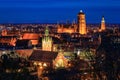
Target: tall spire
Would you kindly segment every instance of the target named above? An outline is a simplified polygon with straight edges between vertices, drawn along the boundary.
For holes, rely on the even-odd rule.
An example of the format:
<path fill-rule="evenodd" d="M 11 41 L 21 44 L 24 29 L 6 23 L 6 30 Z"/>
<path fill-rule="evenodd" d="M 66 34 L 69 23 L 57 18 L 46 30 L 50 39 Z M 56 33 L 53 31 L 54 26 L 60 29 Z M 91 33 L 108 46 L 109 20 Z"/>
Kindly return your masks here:
<path fill-rule="evenodd" d="M 45 36 L 49 36 L 49 32 L 48 27 L 47 25 L 45 31 Z"/>

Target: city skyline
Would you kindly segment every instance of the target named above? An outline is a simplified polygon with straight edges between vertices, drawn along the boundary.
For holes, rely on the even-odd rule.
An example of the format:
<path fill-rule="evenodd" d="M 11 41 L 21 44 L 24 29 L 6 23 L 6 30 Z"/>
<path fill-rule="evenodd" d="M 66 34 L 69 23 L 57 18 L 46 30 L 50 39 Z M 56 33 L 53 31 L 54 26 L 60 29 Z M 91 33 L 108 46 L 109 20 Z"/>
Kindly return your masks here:
<path fill-rule="evenodd" d="M 89 23 L 100 23 L 101 21 L 102 16 L 104 16 L 106 21 L 106 23 L 120 23 L 119 15 L 120 13 L 120 4 L 119 6 L 120 1 L 118 0 L 109 0 L 103 1 L 105 0 L 96 1 L 98 0 L 93 1 L 89 0 L 82 1 L 76 0 L 77 1 L 73 0 L 69 1 L 70 0 L 62 0 L 58 1 L 52 0 L 51 1 L 47 0 L 12 0 L 1 0 L 0 3 L 0 11 L 1 9 L 0 18 L 0 23 L 57 23 L 57 22 L 61 23 L 65 22 L 69 20 L 71 23 L 73 20 L 77 20 L 77 14 L 78 14 L 80 10 L 84 10 L 83 11 L 86 15 L 86 22 Z"/>

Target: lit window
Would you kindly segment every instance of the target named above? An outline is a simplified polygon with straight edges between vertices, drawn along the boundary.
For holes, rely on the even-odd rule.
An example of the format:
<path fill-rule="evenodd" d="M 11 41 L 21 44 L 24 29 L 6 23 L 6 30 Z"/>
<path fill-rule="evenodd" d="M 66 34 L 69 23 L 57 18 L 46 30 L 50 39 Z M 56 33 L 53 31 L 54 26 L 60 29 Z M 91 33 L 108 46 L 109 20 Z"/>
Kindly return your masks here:
<path fill-rule="evenodd" d="M 39 66 L 42 66 L 42 63 L 38 63 Z"/>
<path fill-rule="evenodd" d="M 33 63 L 36 67 L 37 63 L 36 62 Z"/>
<path fill-rule="evenodd" d="M 45 63 L 42 65 L 45 67 L 47 67 L 47 64 Z"/>

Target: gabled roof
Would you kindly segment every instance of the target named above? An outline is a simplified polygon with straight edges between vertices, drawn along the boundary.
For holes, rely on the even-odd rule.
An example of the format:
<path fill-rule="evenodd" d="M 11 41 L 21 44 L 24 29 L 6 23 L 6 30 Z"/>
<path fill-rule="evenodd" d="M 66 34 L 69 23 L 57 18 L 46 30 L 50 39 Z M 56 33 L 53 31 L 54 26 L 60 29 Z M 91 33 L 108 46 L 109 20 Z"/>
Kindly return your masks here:
<path fill-rule="evenodd" d="M 38 50 L 34 50 L 29 58 L 29 60 L 35 61 L 46 62 L 52 62 L 52 60 L 53 60 L 57 57 L 58 53 L 58 52 L 44 51 Z"/>
<path fill-rule="evenodd" d="M 24 33 L 23 35 L 23 39 L 30 39 L 35 40 L 39 38 L 39 34 L 35 33 Z"/>

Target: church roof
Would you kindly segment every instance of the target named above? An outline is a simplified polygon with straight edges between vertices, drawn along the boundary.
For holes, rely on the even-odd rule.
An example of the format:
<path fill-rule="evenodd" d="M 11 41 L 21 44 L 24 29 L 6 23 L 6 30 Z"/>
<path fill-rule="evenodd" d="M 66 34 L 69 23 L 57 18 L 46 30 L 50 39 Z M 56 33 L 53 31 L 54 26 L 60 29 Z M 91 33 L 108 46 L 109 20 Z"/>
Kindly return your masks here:
<path fill-rule="evenodd" d="M 52 60 L 53 60 L 57 57 L 58 53 L 58 52 L 44 51 L 38 50 L 34 50 L 29 58 L 29 60 L 37 61 L 46 62 L 52 62 Z"/>
<path fill-rule="evenodd" d="M 35 33 L 24 33 L 23 38 L 24 39 L 33 39 L 31 40 L 38 39 L 39 38 L 39 34 Z"/>

